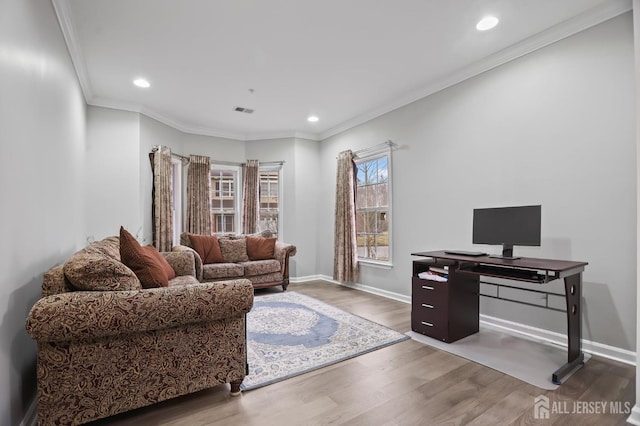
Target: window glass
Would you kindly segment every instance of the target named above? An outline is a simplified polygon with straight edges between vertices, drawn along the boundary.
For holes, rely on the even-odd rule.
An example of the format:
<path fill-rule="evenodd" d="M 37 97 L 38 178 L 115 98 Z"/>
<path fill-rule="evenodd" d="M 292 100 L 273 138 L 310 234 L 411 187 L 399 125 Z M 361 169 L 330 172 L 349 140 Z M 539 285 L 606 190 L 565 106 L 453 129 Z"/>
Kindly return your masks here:
<path fill-rule="evenodd" d="M 237 191 L 236 193 L 238 173 L 237 170 L 226 168 L 220 168 L 213 164 L 211 172 L 211 199 L 212 231 L 215 233 L 235 233 L 238 214 Z"/>
<path fill-rule="evenodd" d="M 379 155 L 360 158 L 356 161 L 357 168 L 356 173 L 356 224 L 358 255 L 359 259 L 390 262 L 390 237 L 389 233 L 390 205 L 390 195 L 389 154 Z"/>
<path fill-rule="evenodd" d="M 277 238 L 279 231 L 279 227 L 280 181 L 280 165 L 276 168 L 270 167 L 260 168 L 259 172 L 260 188 L 259 225 L 261 230 L 270 230 Z"/>

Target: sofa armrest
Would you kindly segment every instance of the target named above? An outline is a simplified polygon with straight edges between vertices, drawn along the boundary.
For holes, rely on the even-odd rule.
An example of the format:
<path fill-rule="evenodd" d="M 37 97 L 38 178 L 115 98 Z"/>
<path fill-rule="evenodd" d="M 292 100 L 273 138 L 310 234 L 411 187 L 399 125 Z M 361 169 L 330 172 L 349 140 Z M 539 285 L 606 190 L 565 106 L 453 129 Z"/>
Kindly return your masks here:
<path fill-rule="evenodd" d="M 174 251 L 170 252 L 161 252 L 167 261 L 174 270 L 177 276 L 185 276 L 190 275 L 196 277 L 196 272 L 195 265 L 194 254 L 188 251 Z"/>
<path fill-rule="evenodd" d="M 160 330 L 187 324 L 209 322 L 246 314 L 250 311 L 253 304 L 253 286 L 248 279 L 235 280 L 129 291 L 78 291 L 53 295 L 40 299 L 32 308 L 27 318 L 26 327 L 27 331 L 36 341 L 47 342 L 57 342 L 88 339 L 129 334 L 154 330 Z"/>
<path fill-rule="evenodd" d="M 289 257 L 296 255 L 297 249 L 295 245 L 285 243 L 280 241 L 276 241 L 274 252 L 274 258 L 280 262 L 281 269 L 283 276 L 283 280 L 289 280 Z"/>
<path fill-rule="evenodd" d="M 296 254 L 297 250 L 296 246 L 294 245 L 278 241 L 276 241 L 274 252 L 274 257 L 282 263 L 288 257 L 294 256 Z"/>
<path fill-rule="evenodd" d="M 203 264 L 202 260 L 200 256 L 193 248 L 183 245 L 177 245 L 172 248 L 172 252 L 189 252 L 193 254 L 195 265 L 194 263 L 195 269 L 195 275 L 198 280 L 201 281 L 203 280 Z"/>

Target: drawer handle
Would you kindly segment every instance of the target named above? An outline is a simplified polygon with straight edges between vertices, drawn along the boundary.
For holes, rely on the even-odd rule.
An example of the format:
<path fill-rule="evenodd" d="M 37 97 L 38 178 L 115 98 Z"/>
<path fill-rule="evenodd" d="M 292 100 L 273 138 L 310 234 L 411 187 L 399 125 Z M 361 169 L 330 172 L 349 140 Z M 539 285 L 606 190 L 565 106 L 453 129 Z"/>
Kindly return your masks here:
<path fill-rule="evenodd" d="M 432 309 L 435 307 L 432 305 L 423 303 L 422 305 L 423 307 Z"/>
<path fill-rule="evenodd" d="M 422 285 L 422 289 L 430 290 L 434 290 L 434 287 L 429 286 L 425 285 Z"/>
<path fill-rule="evenodd" d="M 422 321 L 421 324 L 424 325 L 431 327 L 433 327 L 433 324 L 425 321 Z"/>

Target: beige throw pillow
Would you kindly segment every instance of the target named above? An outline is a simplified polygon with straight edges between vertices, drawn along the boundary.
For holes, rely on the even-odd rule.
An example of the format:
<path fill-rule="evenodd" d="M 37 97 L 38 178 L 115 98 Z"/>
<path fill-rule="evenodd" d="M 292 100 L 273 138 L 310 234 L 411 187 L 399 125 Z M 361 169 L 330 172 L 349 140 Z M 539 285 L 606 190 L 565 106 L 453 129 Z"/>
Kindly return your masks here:
<path fill-rule="evenodd" d="M 222 254 L 223 261 L 228 263 L 232 263 L 245 262 L 250 260 L 247 254 L 246 243 L 245 238 L 233 239 L 221 238 L 218 240 Z"/>

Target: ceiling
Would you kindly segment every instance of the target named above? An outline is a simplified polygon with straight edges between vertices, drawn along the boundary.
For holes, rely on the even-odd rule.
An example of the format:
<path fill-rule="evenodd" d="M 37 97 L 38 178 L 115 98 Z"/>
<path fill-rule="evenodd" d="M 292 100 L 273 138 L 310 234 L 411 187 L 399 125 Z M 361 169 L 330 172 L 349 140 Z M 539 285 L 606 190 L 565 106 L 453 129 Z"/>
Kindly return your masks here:
<path fill-rule="evenodd" d="M 297 137 L 321 140 L 631 9 L 630 0 L 229 0 L 52 0 L 86 99 L 88 104 L 140 112 L 185 132 L 243 140 Z M 495 15 L 501 22 L 492 30 L 481 32 L 475 29 L 476 22 L 485 15 Z M 152 86 L 142 90 L 131 83 L 136 78 L 145 77 Z M 250 114 L 233 111 L 238 106 L 255 110 Z M 316 123 L 307 122 L 308 115 L 320 117 Z"/>

